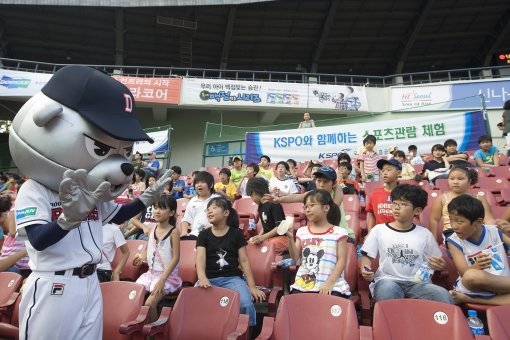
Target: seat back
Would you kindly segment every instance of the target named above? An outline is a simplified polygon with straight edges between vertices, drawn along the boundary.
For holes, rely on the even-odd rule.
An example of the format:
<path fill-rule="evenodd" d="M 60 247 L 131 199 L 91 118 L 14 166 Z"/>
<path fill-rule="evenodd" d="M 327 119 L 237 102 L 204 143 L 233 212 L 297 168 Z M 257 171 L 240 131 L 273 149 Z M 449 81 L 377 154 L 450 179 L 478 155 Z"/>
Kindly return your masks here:
<path fill-rule="evenodd" d="M 355 245 L 351 243 L 347 243 L 346 246 L 347 259 L 346 264 L 344 271 L 344 279 L 349 283 L 351 293 L 355 294 L 358 290 L 358 265 L 357 250 Z"/>
<path fill-rule="evenodd" d="M 23 281 L 23 277 L 17 273 L 11 272 L 0 272 L 0 304 L 3 304 L 8 301 L 12 294 L 20 289 Z"/>
<path fill-rule="evenodd" d="M 16 297 L 13 305 L 9 307 L 10 319 L 4 317 L 0 325 L 0 339 L 19 339 L 19 306 L 21 299 L 21 294 L 17 293 L 13 293 Z"/>
<path fill-rule="evenodd" d="M 375 190 L 380 188 L 384 188 L 384 183 L 381 181 L 378 181 L 374 182 L 368 182 L 364 183 L 364 187 L 363 190 L 365 194 L 366 200 L 367 200 L 369 195 Z"/>
<path fill-rule="evenodd" d="M 120 325 L 136 319 L 144 302 L 145 294 L 145 290 L 144 286 L 133 282 L 119 281 L 113 281 L 111 282 L 105 282 L 100 284 L 103 302 L 103 339 L 130 339 L 130 337 L 119 334 Z"/>
<path fill-rule="evenodd" d="M 242 197 L 234 202 L 233 207 L 237 212 L 240 217 L 241 218 L 245 217 L 246 218 L 254 218 L 256 222 L 257 220 L 258 222 L 258 205 L 254 203 L 252 199 L 249 197 Z"/>
<path fill-rule="evenodd" d="M 246 246 L 247 254 L 254 279 L 256 285 L 261 286 L 267 288 L 273 288 L 272 271 L 271 266 L 274 261 L 275 263 L 275 248 L 273 244 L 269 242 L 263 242 L 263 243 L 256 245 L 250 243 Z"/>
<path fill-rule="evenodd" d="M 187 198 L 180 198 L 176 200 L 177 202 L 177 209 L 176 213 L 179 215 L 183 215 L 190 200 Z"/>
<path fill-rule="evenodd" d="M 345 211 L 345 217 L 348 227 L 354 232 L 355 242 L 361 244 L 361 230 L 359 218 L 359 213 L 357 212 L 349 211 Z"/>
<path fill-rule="evenodd" d="M 176 301 L 171 314 L 170 319 L 169 339 L 189 340 L 204 339 L 225 339 L 227 335 L 234 331 L 237 325 L 240 313 L 240 300 L 238 292 L 228 289 L 217 287 L 212 287 L 207 289 L 195 287 L 182 290 Z"/>
<path fill-rule="evenodd" d="M 505 340 L 510 339 L 510 324 L 508 321 L 508 317 L 510 314 L 510 305 L 501 306 L 493 307 L 487 310 L 487 318 L 488 330 L 492 340 Z"/>
<path fill-rule="evenodd" d="M 468 188 L 468 193 L 479 198 L 483 196 L 491 207 L 494 206 L 498 205 L 498 204 L 494 195 L 490 190 L 491 189 L 481 188 L 470 188 L 469 190 Z"/>
<path fill-rule="evenodd" d="M 476 184 L 475 185 L 476 188 L 481 188 L 486 189 L 493 193 L 500 193 L 502 188 L 508 188 L 510 187 L 510 183 L 506 178 L 500 177 L 484 177 L 486 178 L 480 177 L 482 178 L 478 178 L 478 180 Z"/>
<path fill-rule="evenodd" d="M 275 340 L 288 339 L 298 340 L 301 339 L 312 339 L 331 340 L 335 339 L 348 340 L 359 340 L 359 330 L 356 312 L 353 303 L 346 299 L 330 295 L 314 294 L 292 294 L 283 296 L 279 305 L 274 324 L 274 330 L 273 334 Z"/>
<path fill-rule="evenodd" d="M 141 253 L 146 249 L 147 245 L 147 241 L 141 240 L 127 240 L 126 243 L 129 249 L 130 253 L 129 257 L 120 275 L 120 280 L 131 281 L 135 281 L 141 274 L 141 266 L 133 266 L 133 260 L 137 253 Z M 117 248 L 114 259 L 112 262 L 112 268 L 116 267 L 122 256 L 122 254 L 119 248 Z"/>
<path fill-rule="evenodd" d="M 194 285 L 198 279 L 197 277 L 196 264 L 196 241 L 192 240 L 180 240 L 180 253 L 179 270 L 179 275 L 184 285 Z"/>
<path fill-rule="evenodd" d="M 345 211 L 348 212 L 354 212 L 359 213 L 361 208 L 359 199 L 358 195 L 354 194 L 350 194 L 348 195 L 344 195 L 343 198 L 343 206 Z"/>
<path fill-rule="evenodd" d="M 494 176 L 507 179 L 508 180 L 510 180 L 510 167 L 507 165 L 504 166 L 492 167 L 491 166 L 491 171 Z"/>
<path fill-rule="evenodd" d="M 469 328 L 462 310 L 458 306 L 429 300 L 407 299 L 384 300 L 376 303 L 374 309 L 373 326 L 373 340 L 387 340 L 411 339 L 415 340 L 430 339 L 441 339 L 462 340 L 473 339 L 473 336 Z"/>

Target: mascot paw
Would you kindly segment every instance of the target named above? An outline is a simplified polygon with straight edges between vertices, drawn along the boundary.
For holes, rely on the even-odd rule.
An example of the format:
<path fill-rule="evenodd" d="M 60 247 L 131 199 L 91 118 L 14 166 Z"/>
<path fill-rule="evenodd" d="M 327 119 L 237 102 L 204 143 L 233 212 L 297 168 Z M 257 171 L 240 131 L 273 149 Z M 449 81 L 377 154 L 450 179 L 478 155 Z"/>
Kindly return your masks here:
<path fill-rule="evenodd" d="M 152 188 L 147 188 L 144 192 L 139 198 L 142 203 L 147 207 L 151 206 L 160 196 L 163 191 L 166 184 L 172 181 L 170 176 L 174 172 L 171 170 L 167 170 L 156 182 Z"/>

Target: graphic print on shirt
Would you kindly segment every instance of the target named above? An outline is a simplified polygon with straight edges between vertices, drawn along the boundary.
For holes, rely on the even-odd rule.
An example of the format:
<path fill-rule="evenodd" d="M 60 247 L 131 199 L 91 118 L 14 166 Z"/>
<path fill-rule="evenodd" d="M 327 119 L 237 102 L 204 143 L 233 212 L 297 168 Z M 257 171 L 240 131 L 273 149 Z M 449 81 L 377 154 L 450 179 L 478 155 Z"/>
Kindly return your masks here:
<path fill-rule="evenodd" d="M 387 257 L 391 260 L 393 264 L 399 264 L 414 267 L 416 263 L 416 260 L 421 256 L 414 253 L 414 249 L 409 249 L 408 244 L 394 244 L 393 246 L 387 249 Z"/>
<path fill-rule="evenodd" d="M 322 249 L 313 254 L 309 246 L 303 249 L 303 260 L 301 266 L 305 267 L 305 274 L 300 276 L 295 282 L 298 286 L 304 289 L 308 290 L 314 288 L 316 283 L 316 276 L 319 271 L 319 266 L 321 258 L 324 256 L 324 250 Z"/>
<path fill-rule="evenodd" d="M 386 199 L 386 203 L 379 203 L 377 206 L 377 213 L 380 215 L 392 215 L 392 202 L 391 197 L 389 194 Z"/>
<path fill-rule="evenodd" d="M 215 262 L 219 265 L 220 269 L 221 270 L 222 270 L 224 266 L 228 265 L 228 263 L 225 259 L 226 254 L 227 256 L 227 251 L 226 251 L 221 248 L 217 250 L 216 253 L 220 259 Z"/>
<path fill-rule="evenodd" d="M 503 260 L 497 251 L 497 246 L 492 246 L 494 247 L 488 247 L 484 250 L 481 252 L 477 252 L 477 253 L 469 255 L 466 256 L 468 262 L 471 266 L 475 264 L 477 261 L 476 256 L 480 255 L 482 252 L 486 253 L 490 254 L 491 258 L 491 263 L 490 267 L 485 269 L 485 270 L 490 272 L 493 271 L 499 271 L 504 269 L 505 267 Z"/>

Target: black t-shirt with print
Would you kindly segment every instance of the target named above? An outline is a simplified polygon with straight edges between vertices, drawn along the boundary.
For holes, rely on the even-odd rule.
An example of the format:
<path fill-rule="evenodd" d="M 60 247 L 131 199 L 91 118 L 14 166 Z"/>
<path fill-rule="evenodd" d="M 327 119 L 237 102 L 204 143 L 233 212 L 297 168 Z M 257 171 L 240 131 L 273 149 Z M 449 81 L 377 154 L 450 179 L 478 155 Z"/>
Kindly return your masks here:
<path fill-rule="evenodd" d="M 212 231 L 212 228 L 208 228 L 201 231 L 198 236 L 196 245 L 199 247 L 204 247 L 206 250 L 206 266 L 205 270 L 207 278 L 242 276 L 243 274 L 239 267 L 238 249 L 242 247 L 248 245 L 242 233 L 241 229 L 230 227 L 226 234 L 220 237 L 215 236 Z"/>
<path fill-rule="evenodd" d="M 268 202 L 266 203 L 260 204 L 258 208 L 259 218 L 260 219 L 265 233 L 269 232 L 277 226 L 278 226 L 281 221 L 285 219 L 285 214 L 283 208 L 280 203 L 274 203 Z"/>

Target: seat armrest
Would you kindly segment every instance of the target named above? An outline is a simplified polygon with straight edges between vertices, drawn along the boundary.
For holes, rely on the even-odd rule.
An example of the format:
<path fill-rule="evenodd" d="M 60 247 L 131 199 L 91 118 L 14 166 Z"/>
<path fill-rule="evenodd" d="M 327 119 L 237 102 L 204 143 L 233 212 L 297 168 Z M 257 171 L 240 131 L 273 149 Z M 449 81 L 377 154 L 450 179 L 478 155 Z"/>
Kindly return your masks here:
<path fill-rule="evenodd" d="M 143 335 L 148 336 L 153 336 L 159 333 L 164 332 L 165 328 L 166 327 L 170 317 L 172 309 L 169 307 L 163 307 L 159 317 L 155 322 L 148 324 L 144 325 L 142 331 Z"/>
<path fill-rule="evenodd" d="M 257 340 L 264 340 L 271 339 L 273 335 L 274 318 L 272 317 L 266 316 L 263 318 L 263 322 L 260 334 L 259 335 L 256 339 Z"/>
<path fill-rule="evenodd" d="M 268 310 L 267 315 L 271 317 L 275 317 L 276 315 L 278 305 L 279 301 L 284 294 L 283 288 L 279 287 L 275 287 L 270 291 L 268 299 Z"/>
<path fill-rule="evenodd" d="M 147 306 L 142 306 L 138 315 L 135 320 L 125 323 L 120 325 L 119 332 L 122 334 L 132 334 L 136 332 L 141 332 L 143 327 L 147 323 L 149 311 L 149 307 Z"/>
<path fill-rule="evenodd" d="M 372 330 L 373 332 L 372 327 L 368 326 L 362 326 L 364 325 L 360 326 L 360 340 L 372 340 L 373 337 Z"/>

